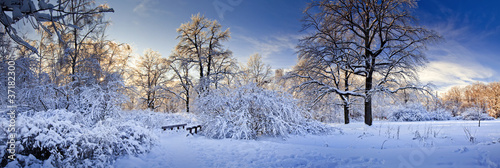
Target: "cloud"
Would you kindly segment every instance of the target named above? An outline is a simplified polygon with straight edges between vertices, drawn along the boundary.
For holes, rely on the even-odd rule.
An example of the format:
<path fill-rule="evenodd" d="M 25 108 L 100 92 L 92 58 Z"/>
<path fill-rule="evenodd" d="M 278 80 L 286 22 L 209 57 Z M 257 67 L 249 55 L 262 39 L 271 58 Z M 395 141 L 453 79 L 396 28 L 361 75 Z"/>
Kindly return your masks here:
<path fill-rule="evenodd" d="M 247 34 L 243 35 L 240 34 L 232 36 L 232 48 L 235 54 L 235 56 L 239 61 L 246 62 L 249 56 L 257 53 L 261 55 L 263 59 L 264 63 L 268 64 L 272 66 L 272 68 L 290 68 L 295 65 L 297 60 L 296 51 L 297 51 L 296 46 L 299 39 L 303 36 L 294 34 L 285 34 L 265 36 L 266 35 L 256 36 L 251 36 Z"/>
<path fill-rule="evenodd" d="M 430 61 L 428 65 L 422 69 L 419 73 L 420 80 L 425 83 L 430 82 L 436 85 L 439 92 L 444 92 L 453 86 L 461 86 L 468 85 L 475 82 L 491 82 L 500 79 L 497 75 L 500 71 L 500 67 L 496 66 L 496 62 L 500 62 L 498 55 L 493 54 L 487 46 L 492 44 L 492 41 L 488 41 L 489 36 L 499 33 L 494 29 L 478 29 L 469 18 L 469 14 L 462 14 L 443 8 L 445 15 L 445 21 L 437 23 L 433 25 L 426 25 L 431 29 L 436 30 L 439 34 L 443 36 L 445 40 L 441 43 L 429 45 L 426 53 Z"/>
<path fill-rule="evenodd" d="M 437 45 L 431 46 L 427 52 L 426 52 L 430 61 L 419 73 L 420 81 L 426 83 L 430 82 L 437 86 L 437 91 L 444 92 L 453 86 L 461 86 L 468 85 L 475 82 L 487 82 L 497 74 L 497 71 L 493 67 L 489 67 L 482 63 L 481 59 L 486 57 L 482 54 L 476 51 L 472 51 L 462 43 L 460 43 L 454 40 L 449 40 L 444 43 Z"/>
<path fill-rule="evenodd" d="M 261 54 L 263 58 L 268 58 L 274 55 L 284 51 L 295 51 L 295 47 L 299 38 L 299 36 L 295 35 L 285 35 L 277 36 L 279 35 L 269 37 L 259 38 L 244 36 L 240 35 L 233 38 L 240 39 L 245 42 L 251 44 L 250 48 L 255 52 Z"/>
<path fill-rule="evenodd" d="M 139 4 L 133 9 L 133 12 L 142 16 L 149 16 L 149 8 L 151 8 L 151 2 L 155 2 L 151 0 L 141 0 Z"/>
<path fill-rule="evenodd" d="M 486 79 L 494 76 L 495 72 L 493 69 L 486 67 L 480 65 L 476 63 L 457 63 L 442 61 L 432 61 L 421 71 L 419 73 L 420 80 L 425 83 L 430 82 L 437 86 L 437 91 L 444 92 L 453 86 L 462 86 L 466 85 Z"/>
<path fill-rule="evenodd" d="M 136 6 L 134 7 L 133 12 L 143 17 L 149 17 L 152 15 L 168 13 L 168 12 L 164 10 L 158 9 L 160 5 L 160 1 L 158 0 L 140 0 L 140 3 Z"/>

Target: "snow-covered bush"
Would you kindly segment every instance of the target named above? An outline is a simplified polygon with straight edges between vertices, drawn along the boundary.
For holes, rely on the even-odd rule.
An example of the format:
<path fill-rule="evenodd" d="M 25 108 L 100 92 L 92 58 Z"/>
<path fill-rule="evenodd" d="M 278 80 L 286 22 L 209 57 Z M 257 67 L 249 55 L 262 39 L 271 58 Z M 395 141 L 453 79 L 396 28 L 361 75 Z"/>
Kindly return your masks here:
<path fill-rule="evenodd" d="M 66 109 L 70 111 L 80 113 L 89 119 L 87 124 L 94 124 L 99 121 L 103 120 L 106 116 L 118 111 L 121 109 L 121 105 L 128 99 L 123 93 L 124 87 L 125 87 L 123 81 L 119 75 L 113 74 L 108 75 L 103 81 L 97 82 L 97 81 L 86 83 L 82 82 L 83 80 L 77 80 L 68 84 L 59 86 L 50 82 L 46 74 L 41 77 L 40 82 L 27 82 L 18 87 L 18 102 L 22 102 L 23 110 L 44 111 L 58 109 Z M 37 81 L 34 79 L 26 79 L 26 81 Z"/>
<path fill-rule="evenodd" d="M 410 104 L 405 106 L 401 106 L 394 108 L 391 114 L 388 119 L 392 121 L 426 121 L 430 120 L 430 118 L 428 114 L 428 111 L 422 106 L 418 104 Z"/>
<path fill-rule="evenodd" d="M 467 108 L 462 114 L 461 112 L 461 116 L 463 120 L 492 120 L 495 119 L 487 114 L 487 113 L 481 111 L 485 111 L 480 108 L 474 107 L 470 107 L 472 108 Z"/>
<path fill-rule="evenodd" d="M 196 103 L 196 109 L 203 121 L 203 134 L 208 137 L 213 138 L 254 139 L 260 135 L 277 136 L 281 136 L 285 137 L 290 134 L 302 134 L 308 132 L 316 133 L 326 131 L 326 128 L 322 125 L 314 122 L 310 122 L 304 117 L 308 115 L 295 104 L 295 100 L 288 94 L 275 91 L 266 90 L 258 87 L 254 84 L 249 84 L 232 89 L 226 90 L 223 89 L 213 90 L 199 98 Z"/>
<path fill-rule="evenodd" d="M 140 122 L 123 120 L 122 118 L 109 118 L 100 121 L 92 125 L 86 125 L 83 121 L 83 116 L 79 113 L 69 112 L 65 110 L 51 110 L 42 112 L 19 113 L 17 120 L 19 128 L 17 133 L 20 143 L 18 146 L 19 152 L 18 158 L 25 159 L 31 157 L 35 158 L 56 167 L 73 167 L 77 166 L 86 167 L 105 167 L 113 163 L 118 156 L 127 155 L 135 155 L 148 152 L 154 144 L 157 137 Z M 18 166 L 27 166 L 31 164 L 18 159 Z"/>
<path fill-rule="evenodd" d="M 114 81 L 104 84 L 93 84 L 89 86 L 79 87 L 79 93 L 73 94 L 70 105 L 69 110 L 74 111 L 78 111 L 93 121 L 89 124 L 94 124 L 94 123 L 104 119 L 107 116 L 111 114 L 120 110 L 120 104 L 124 103 L 128 99 L 119 91 L 124 87 L 122 81 Z"/>
<path fill-rule="evenodd" d="M 427 111 L 425 107 L 418 103 L 411 103 L 413 104 L 409 104 L 398 106 L 393 106 L 393 108 L 390 108 L 390 114 L 388 118 L 389 120 L 394 121 L 419 121 L 440 120 L 448 120 L 452 119 L 451 115 L 452 114 L 447 111 L 442 109 L 435 110 L 437 111 L 431 112 Z"/>
<path fill-rule="evenodd" d="M 433 111 L 429 112 L 430 118 L 430 120 L 438 121 L 441 120 L 453 120 L 455 119 L 450 111 L 443 108 L 438 108 Z"/>

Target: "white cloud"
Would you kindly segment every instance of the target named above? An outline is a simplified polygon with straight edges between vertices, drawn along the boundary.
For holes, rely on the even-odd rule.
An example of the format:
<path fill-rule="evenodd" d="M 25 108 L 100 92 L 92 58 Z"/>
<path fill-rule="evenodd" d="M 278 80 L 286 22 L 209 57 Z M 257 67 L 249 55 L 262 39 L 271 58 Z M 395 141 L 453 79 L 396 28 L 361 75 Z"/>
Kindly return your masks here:
<path fill-rule="evenodd" d="M 277 54 L 283 51 L 295 51 L 295 47 L 299 38 L 299 36 L 295 35 L 281 35 L 272 36 L 264 38 L 257 38 L 245 36 L 239 36 L 233 37 L 239 39 L 251 44 L 250 48 L 255 52 L 261 54 L 263 58 L 268 58 L 274 54 Z"/>
<path fill-rule="evenodd" d="M 476 63 L 457 63 L 441 61 L 432 61 L 421 71 L 419 73 L 420 80 L 425 83 L 430 82 L 436 85 L 438 91 L 442 92 L 446 91 L 453 86 L 461 86 L 466 85 L 492 77 L 496 73 L 493 69 L 486 67 L 480 65 Z"/>
<path fill-rule="evenodd" d="M 491 31 L 484 31 L 478 32 L 474 30 L 467 20 L 457 15 L 450 15 L 446 22 L 438 23 L 430 28 L 435 30 L 446 39 L 442 43 L 429 45 L 426 53 L 431 62 L 419 72 L 419 77 L 422 82 L 430 82 L 436 85 L 439 92 L 444 92 L 453 86 L 461 86 L 468 85 L 475 82 L 490 82 L 496 78 L 500 67 L 491 66 L 493 62 L 498 61 L 497 57 L 477 48 L 478 44 L 488 43 L 484 39 L 493 32 Z"/>
<path fill-rule="evenodd" d="M 154 2 L 154 0 L 153 1 L 151 0 L 141 0 L 139 4 L 133 9 L 133 12 L 139 15 L 144 16 L 149 16 L 149 8 L 151 8 L 151 2 Z"/>
<path fill-rule="evenodd" d="M 158 0 L 140 0 L 140 2 L 138 5 L 134 7 L 133 12 L 143 17 L 148 17 L 152 15 L 169 13 L 167 11 L 159 9 L 160 3 L 160 1 Z"/>
<path fill-rule="evenodd" d="M 464 45 L 453 40 L 449 40 L 439 45 L 430 46 L 428 52 L 426 52 L 431 61 L 419 73 L 420 80 L 425 83 L 430 82 L 437 86 L 437 91 L 444 92 L 453 86 L 462 86 L 481 81 L 486 81 L 494 76 L 497 72 L 492 68 L 484 65 L 478 60 L 484 57 L 482 54 L 472 51 L 466 47 Z"/>

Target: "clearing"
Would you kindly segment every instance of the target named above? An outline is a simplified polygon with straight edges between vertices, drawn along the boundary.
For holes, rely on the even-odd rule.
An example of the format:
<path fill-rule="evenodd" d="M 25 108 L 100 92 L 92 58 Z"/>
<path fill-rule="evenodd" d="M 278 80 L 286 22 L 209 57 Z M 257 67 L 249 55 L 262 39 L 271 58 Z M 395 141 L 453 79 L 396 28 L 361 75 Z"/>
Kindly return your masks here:
<path fill-rule="evenodd" d="M 189 135 L 185 130 L 175 131 L 157 129 L 159 140 L 159 145 L 153 148 L 150 153 L 138 156 L 126 156 L 118 159 L 115 163 L 114 167 L 329 167 L 467 167 L 500 167 L 500 120 L 482 121 L 481 127 L 477 127 L 477 121 L 467 121 L 455 120 L 453 121 L 400 122 L 375 121 L 373 126 L 369 127 L 360 122 L 347 125 L 339 124 L 332 124 L 337 130 L 329 135 L 292 136 L 288 138 L 261 137 L 257 140 L 209 139 L 199 135 Z"/>

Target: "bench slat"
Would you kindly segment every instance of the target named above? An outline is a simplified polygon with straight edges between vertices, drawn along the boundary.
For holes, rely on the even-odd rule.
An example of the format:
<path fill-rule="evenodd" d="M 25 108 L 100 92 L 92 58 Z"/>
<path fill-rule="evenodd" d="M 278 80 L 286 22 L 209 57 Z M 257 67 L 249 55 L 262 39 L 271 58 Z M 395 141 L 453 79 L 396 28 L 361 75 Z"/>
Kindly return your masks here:
<path fill-rule="evenodd" d="M 179 124 L 175 125 L 164 126 L 160 127 L 164 130 L 165 130 L 169 128 L 172 130 L 173 128 L 177 127 L 179 129 L 181 127 L 185 128 L 184 127 L 188 124 Z"/>

